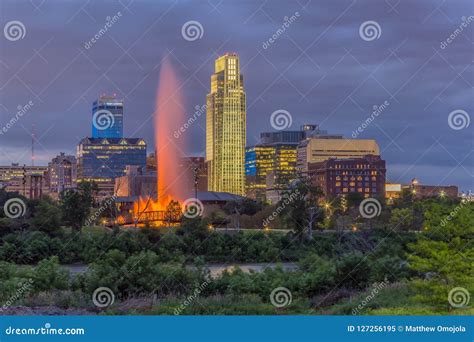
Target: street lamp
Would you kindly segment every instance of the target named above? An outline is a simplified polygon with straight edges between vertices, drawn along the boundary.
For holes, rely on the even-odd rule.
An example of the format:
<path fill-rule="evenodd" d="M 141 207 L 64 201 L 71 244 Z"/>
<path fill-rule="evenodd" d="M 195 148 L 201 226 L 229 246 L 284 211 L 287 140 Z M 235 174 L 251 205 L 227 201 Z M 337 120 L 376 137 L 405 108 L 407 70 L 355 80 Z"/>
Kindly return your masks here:
<path fill-rule="evenodd" d="M 331 215 L 331 206 L 329 202 L 325 202 L 323 205 L 326 213 L 326 216 L 329 218 Z"/>
<path fill-rule="evenodd" d="M 194 167 L 193 169 L 194 183 L 195 196 L 194 196 L 197 200 L 198 183 L 199 174 L 198 176 L 199 169 L 198 167 Z"/>
<path fill-rule="evenodd" d="M 309 218 L 308 235 L 308 239 L 311 240 L 312 240 L 313 235 L 312 226 L 313 228 L 313 223 L 316 217 L 316 214 L 317 208 L 313 206 L 313 207 L 308 208 L 309 212 Z"/>

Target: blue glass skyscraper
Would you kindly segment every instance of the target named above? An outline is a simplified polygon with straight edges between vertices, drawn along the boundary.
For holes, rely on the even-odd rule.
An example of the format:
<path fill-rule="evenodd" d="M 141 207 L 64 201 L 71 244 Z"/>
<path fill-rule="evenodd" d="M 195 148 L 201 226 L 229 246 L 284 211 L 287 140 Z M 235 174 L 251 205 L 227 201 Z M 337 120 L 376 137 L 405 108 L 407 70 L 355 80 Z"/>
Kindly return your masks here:
<path fill-rule="evenodd" d="M 123 100 L 117 99 L 115 95 L 111 96 L 102 95 L 97 100 L 93 102 L 92 111 L 92 138 L 123 138 Z"/>
<path fill-rule="evenodd" d="M 80 178 L 93 178 L 110 179 L 122 176 L 125 174 L 126 165 L 134 165 L 142 167 L 144 171 L 146 167 L 146 144 L 144 140 L 140 138 L 83 138 L 79 143 L 77 149 L 77 155 L 79 168 L 78 172 Z"/>
<path fill-rule="evenodd" d="M 113 193 L 114 187 L 114 179 L 123 176 L 127 165 L 140 166 L 144 171 L 146 167 L 146 144 L 144 140 L 140 138 L 90 138 L 86 137 L 81 140 L 77 147 L 77 174 L 79 182 L 84 181 L 95 182 L 98 186 L 100 192 L 106 192 L 109 194 Z"/>
<path fill-rule="evenodd" d="M 114 96 L 101 95 L 97 100 L 93 102 L 92 113 L 92 137 L 86 137 L 81 140 L 77 147 L 77 182 L 93 182 L 97 184 L 99 189 L 98 196 L 111 196 L 114 192 L 114 187 L 115 179 L 124 175 L 127 165 L 136 166 L 140 167 L 144 170 L 146 166 L 146 144 L 144 140 L 140 138 L 127 138 L 123 137 L 123 113 L 124 101 Z"/>

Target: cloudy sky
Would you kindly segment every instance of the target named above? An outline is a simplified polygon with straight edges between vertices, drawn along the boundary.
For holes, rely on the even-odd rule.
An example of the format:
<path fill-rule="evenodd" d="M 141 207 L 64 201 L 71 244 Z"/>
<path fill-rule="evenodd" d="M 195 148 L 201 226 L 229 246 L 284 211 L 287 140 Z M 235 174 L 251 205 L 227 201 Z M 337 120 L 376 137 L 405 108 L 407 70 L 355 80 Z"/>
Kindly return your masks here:
<path fill-rule="evenodd" d="M 31 129 L 35 127 L 37 164 L 45 164 L 60 151 L 74 154 L 76 144 L 82 137 L 90 135 L 91 103 L 101 93 L 116 93 L 125 100 L 125 135 L 145 138 L 153 151 L 152 118 L 161 60 L 167 53 L 179 77 L 186 112 L 191 117 L 195 106 L 204 104 L 214 66 L 214 58 L 226 52 L 237 52 L 240 56 L 247 97 L 248 144 L 255 143 L 260 132 L 273 130 L 270 117 L 276 110 L 284 110 L 291 114 L 292 130 L 304 123 L 319 123 L 323 129 L 350 137 L 371 115 L 374 107 L 389 103 L 369 125 L 358 133 L 358 138 L 376 138 L 387 163 L 389 180 L 406 182 L 415 177 L 425 184 L 457 184 L 464 190 L 474 190 L 473 122 L 468 125 L 474 113 L 473 99 L 474 3 L 470 0 L 372 0 L 222 1 L 82 0 L 2 0 L 0 6 L 0 22 L 3 33 L 0 40 L 0 164 L 30 163 Z M 186 132 L 191 142 L 188 154 L 205 155 L 205 117 L 203 114 Z M 31 102 L 33 106 L 12 125 L 18 108 Z M 109 21 L 109 29 L 93 43 L 89 42 Z M 194 25 L 198 32 L 191 30 L 183 30 L 183 25 Z"/>

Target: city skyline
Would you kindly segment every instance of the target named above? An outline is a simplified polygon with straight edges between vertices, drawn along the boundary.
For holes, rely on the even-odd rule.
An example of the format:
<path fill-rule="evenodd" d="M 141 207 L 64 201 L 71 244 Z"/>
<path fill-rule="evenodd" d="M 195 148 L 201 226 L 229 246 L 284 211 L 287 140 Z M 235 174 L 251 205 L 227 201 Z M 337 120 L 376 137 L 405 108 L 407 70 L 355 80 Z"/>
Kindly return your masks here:
<path fill-rule="evenodd" d="M 454 131 L 448 124 L 448 114 L 461 108 L 472 116 L 472 97 L 469 41 L 472 25 L 445 48 L 440 45 L 462 22 L 461 16 L 469 17 L 467 1 L 447 8 L 426 2 L 417 3 L 417 12 L 404 3 L 393 9 L 387 4 L 375 2 L 369 13 L 356 2 L 347 1 L 321 6 L 327 13 L 326 18 L 317 14 L 318 4 L 308 2 L 311 13 L 297 3 L 280 7 L 263 3 L 247 4 L 234 11 L 231 4 L 205 5 L 191 13 L 192 7 L 169 2 L 159 6 L 155 13 L 145 13 L 141 5 L 132 1 L 128 9 L 119 4 L 116 9 L 78 1 L 64 7 L 64 20 L 57 18 L 50 25 L 65 25 L 74 35 L 49 34 L 41 20 L 52 13 L 25 3 L 20 18 L 10 10 L 11 2 L 5 1 L 2 23 L 19 18 L 25 25 L 27 34 L 24 39 L 15 42 L 2 39 L 2 89 L 0 125 L 4 126 L 13 115 L 16 107 L 33 101 L 34 105 L 16 124 L 0 137 L 1 148 L 0 163 L 6 165 L 16 162 L 30 164 L 31 124 L 36 124 L 36 164 L 44 165 L 61 151 L 73 155 L 77 142 L 90 131 L 90 103 L 100 94 L 116 92 L 125 100 L 124 124 L 125 136 L 142 137 L 150 144 L 148 152 L 152 152 L 153 132 L 146 123 L 153 110 L 154 94 L 161 57 L 167 53 L 181 78 L 186 102 L 186 113 L 191 117 L 195 106 L 204 104 L 214 59 L 228 51 L 235 51 L 240 55 L 248 100 L 248 145 L 254 145 L 260 132 L 274 130 L 269 119 L 276 110 L 287 110 L 292 116 L 291 130 L 305 123 L 316 123 L 329 132 L 342 134 L 348 138 L 371 116 L 374 107 L 389 103 L 356 138 L 376 139 L 387 164 L 388 180 L 406 182 L 415 177 L 428 184 L 456 184 L 463 190 L 472 190 L 472 134 L 469 128 Z M 189 155 L 204 155 L 205 115 L 201 115 L 186 133 L 192 142 Z M 183 38 L 181 29 L 186 22 L 173 22 L 172 15 L 159 16 L 166 10 L 199 22 L 203 28 L 201 38 L 190 41 Z M 365 41 L 359 35 L 359 25 L 372 18 L 381 25 L 381 35 L 377 40 Z M 86 44 L 104 23 L 108 15 L 113 22 L 108 32 L 87 49 Z M 212 19 L 217 12 L 232 13 L 235 21 L 218 17 L 219 31 Z M 246 26 L 238 33 L 231 33 L 234 21 Z M 285 21 L 289 25 L 283 34 L 275 34 Z M 407 19 L 406 25 L 394 24 L 402 15 Z M 310 35 L 307 31 L 309 24 L 313 25 Z M 149 27 L 149 32 L 141 37 L 141 33 Z M 80 25 L 87 20 L 91 25 Z"/>
<path fill-rule="evenodd" d="M 190 329 L 215 317 L 228 323 L 218 336 L 237 341 L 313 341 L 316 335 L 336 341 L 364 340 L 462 340 L 472 332 L 473 301 L 474 287 L 474 129 L 474 2 L 470 0 L 94 0 L 0 0 L 0 299 L 0 340 L 23 336 L 43 338 L 73 336 L 87 340 L 128 340 L 127 330 L 139 327 L 130 340 L 202 340 Z M 262 326 L 275 319 L 290 326 Z M 172 324 L 178 315 L 182 324 L 177 328 Z M 155 329 L 168 321 L 171 329 Z M 242 321 L 247 329 L 236 329 Z"/>

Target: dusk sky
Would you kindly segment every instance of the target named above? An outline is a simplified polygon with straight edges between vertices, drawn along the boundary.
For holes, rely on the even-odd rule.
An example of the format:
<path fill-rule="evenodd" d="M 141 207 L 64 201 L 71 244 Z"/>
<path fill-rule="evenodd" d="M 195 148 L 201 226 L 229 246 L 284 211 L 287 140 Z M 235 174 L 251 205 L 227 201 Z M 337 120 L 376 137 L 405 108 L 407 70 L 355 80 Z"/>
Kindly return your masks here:
<path fill-rule="evenodd" d="M 152 121 L 161 60 L 167 53 L 182 86 L 183 107 L 191 118 L 196 105 L 204 106 L 216 57 L 226 52 L 239 53 L 247 100 L 247 144 L 255 144 L 261 131 L 274 131 L 270 121 L 271 114 L 278 110 L 288 110 L 292 119 L 291 130 L 305 123 L 319 124 L 323 129 L 350 137 L 371 115 L 374 105 L 380 106 L 387 101 L 388 105 L 357 137 L 376 139 L 387 164 L 387 181 L 407 182 L 416 177 L 423 184 L 459 185 L 461 191 L 474 190 L 473 122 L 468 125 L 474 114 L 474 76 L 472 64 L 474 53 L 474 2 L 470 0 L 387 0 L 207 1 L 123 0 L 117 1 L 1 0 L 0 21 L 2 32 L 0 39 L 0 131 L 0 164 L 22 163 L 31 164 L 31 128 L 36 125 L 36 165 L 44 165 L 59 152 L 74 154 L 79 139 L 91 135 L 92 102 L 102 93 L 115 93 L 125 100 L 125 136 L 146 138 L 149 153 L 153 151 L 154 137 Z M 205 156 L 205 113 L 185 132 L 190 142 L 187 154 Z M 182 27 L 191 20 L 199 23 L 197 37 L 182 36 Z M 22 23 L 20 38 L 10 36 L 5 27 L 13 20 Z M 12 125 L 5 126 L 16 114 L 18 105 L 24 106 L 31 101 L 34 105 Z M 95 43 L 87 44 L 106 24 L 108 18 L 113 21 L 107 31 Z M 375 37 L 360 29 L 367 21 L 375 22 Z"/>

